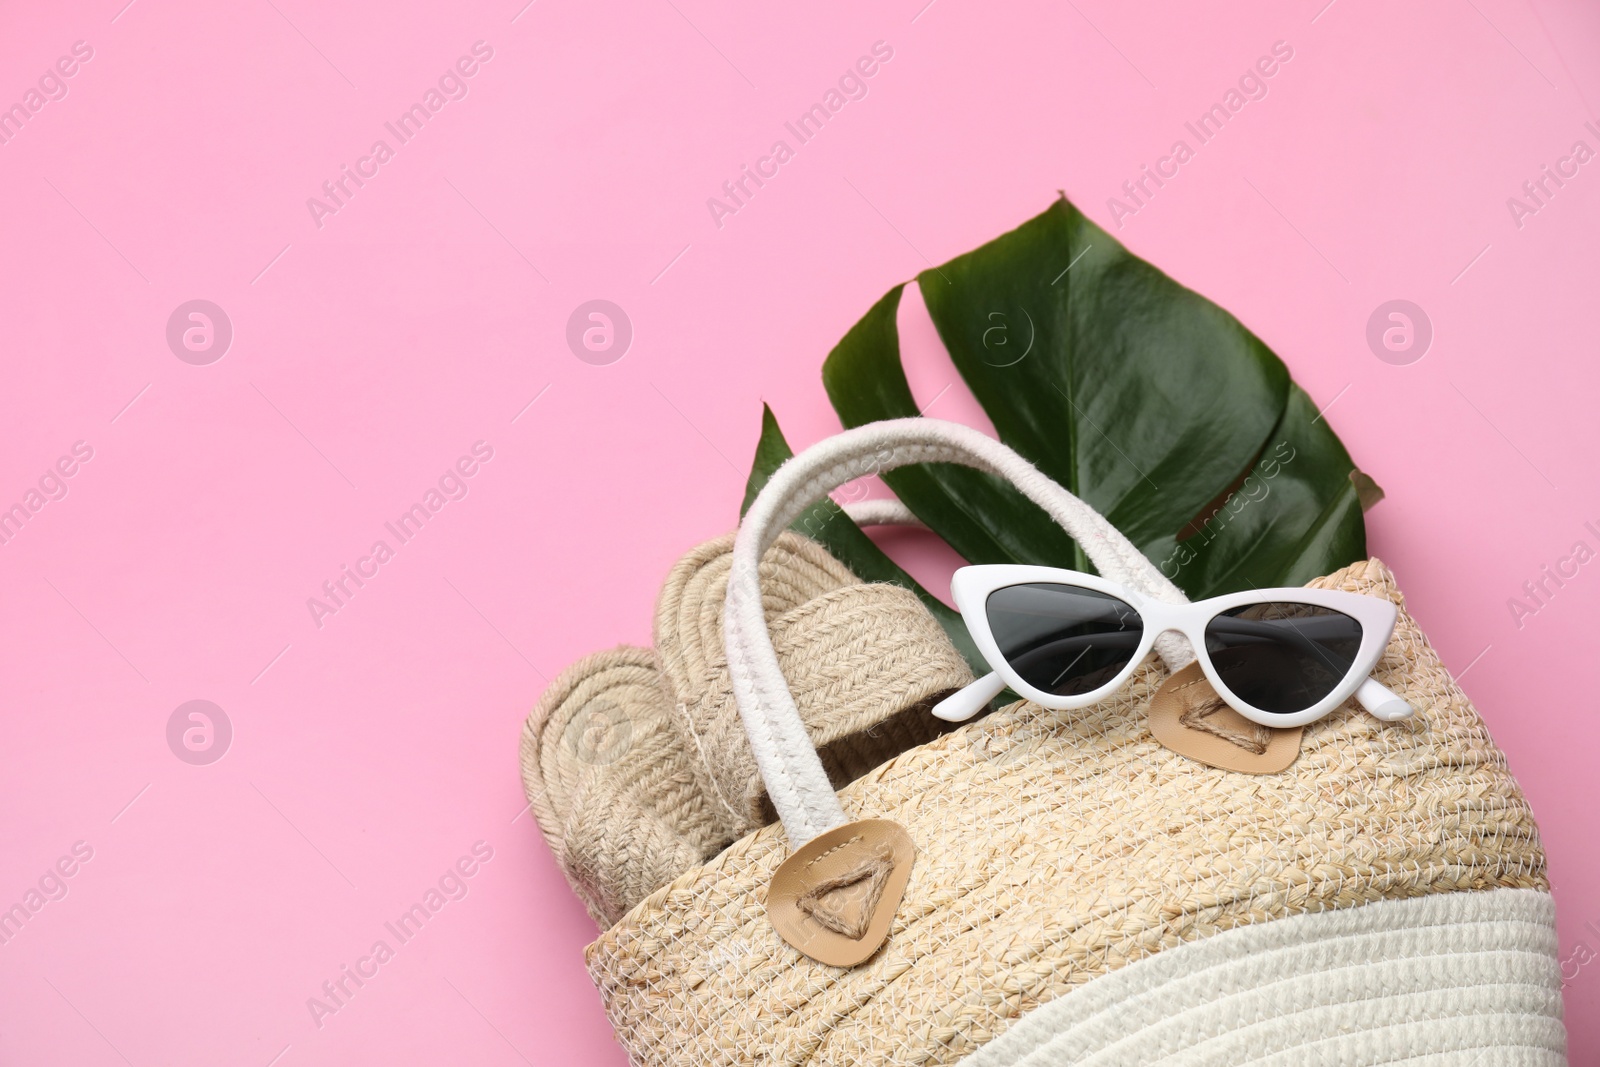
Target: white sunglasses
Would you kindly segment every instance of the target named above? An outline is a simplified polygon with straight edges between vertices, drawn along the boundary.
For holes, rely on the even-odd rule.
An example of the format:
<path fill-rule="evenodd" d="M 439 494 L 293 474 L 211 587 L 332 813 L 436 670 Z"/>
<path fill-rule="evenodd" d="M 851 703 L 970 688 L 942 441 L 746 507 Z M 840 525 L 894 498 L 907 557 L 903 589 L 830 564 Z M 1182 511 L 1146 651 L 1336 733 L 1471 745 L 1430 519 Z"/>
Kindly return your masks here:
<path fill-rule="evenodd" d="M 1292 727 L 1319 720 L 1353 696 L 1370 713 L 1384 722 L 1408 718 L 1415 710 L 1403 699 L 1370 676 L 1393 632 L 1398 609 L 1388 600 L 1350 592 L 1301 588 L 1250 590 L 1190 603 L 1161 602 L 1104 578 L 1075 571 L 1024 565 L 985 565 L 960 568 L 952 578 L 952 593 L 969 631 L 993 671 L 938 703 L 932 714 L 950 722 L 972 718 L 1006 688 L 1050 710 L 1082 707 L 1102 700 L 1125 683 L 1162 634 L 1173 630 L 1187 638 L 1208 681 L 1219 697 L 1245 717 L 1268 727 Z"/>

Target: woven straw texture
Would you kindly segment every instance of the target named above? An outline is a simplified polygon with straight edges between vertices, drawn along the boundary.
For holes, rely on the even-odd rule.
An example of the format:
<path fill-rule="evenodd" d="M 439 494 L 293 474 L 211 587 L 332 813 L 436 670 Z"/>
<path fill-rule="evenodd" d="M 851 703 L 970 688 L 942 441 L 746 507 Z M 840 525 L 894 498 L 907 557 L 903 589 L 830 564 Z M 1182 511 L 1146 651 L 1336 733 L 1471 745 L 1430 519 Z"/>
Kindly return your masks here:
<path fill-rule="evenodd" d="M 648 649 L 623 646 L 582 659 L 563 672 L 547 689 L 525 727 L 521 747 L 522 770 L 532 811 L 567 879 L 596 922 L 607 926 L 650 892 L 717 852 L 727 841 L 719 818 L 701 791 L 663 691 L 655 653 Z"/>
<path fill-rule="evenodd" d="M 658 599 L 655 650 L 625 646 L 592 655 L 566 669 L 545 691 L 525 726 L 520 748 L 524 783 L 535 816 L 569 882 L 598 924 L 608 927 L 644 897 L 774 817 L 735 706 L 722 645 L 722 613 L 733 538 L 730 534 L 694 549 L 673 568 Z M 806 725 L 836 786 L 842 786 L 888 759 L 949 729 L 926 711 L 931 700 L 972 680 L 970 671 L 927 609 L 906 588 L 862 582 L 816 543 L 788 532 L 764 556 L 761 571 L 764 613 Z"/>
<path fill-rule="evenodd" d="M 1006 1030 L 1019 1016 L 1133 960 L 1232 928 L 1302 913 L 1435 893 L 1500 888 L 1547 889 L 1544 858 L 1530 810 L 1478 716 L 1409 615 L 1386 567 L 1372 559 L 1310 584 L 1388 597 L 1403 609 L 1377 676 L 1420 710 L 1411 721 L 1387 725 L 1349 706 L 1306 728 L 1299 761 L 1279 775 L 1251 776 L 1212 769 L 1159 747 L 1147 730 L 1143 711 L 1167 672 L 1152 655 L 1117 696 L 1087 709 L 1056 713 L 1020 703 L 901 755 L 841 791 L 849 815 L 895 819 L 909 831 L 919 853 L 885 948 L 861 967 L 844 971 L 811 963 L 778 939 L 764 913 L 766 883 L 788 853 L 781 827 L 767 826 L 652 894 L 587 949 L 588 965 L 618 1036 L 636 1064 L 952 1064 Z"/>
<path fill-rule="evenodd" d="M 971 672 L 936 621 L 908 588 L 862 582 L 815 541 L 786 532 L 764 556 L 761 577 L 763 607 L 779 659 L 803 721 L 836 789 L 902 752 L 932 739 L 947 728 L 925 711 L 931 700 L 972 680 Z M 654 637 L 680 730 L 701 757 L 693 762 L 704 793 L 719 811 L 729 842 L 775 820 L 734 697 L 723 643 L 723 618 L 734 534 L 706 543 L 682 559 L 668 576 L 658 603 Z"/>

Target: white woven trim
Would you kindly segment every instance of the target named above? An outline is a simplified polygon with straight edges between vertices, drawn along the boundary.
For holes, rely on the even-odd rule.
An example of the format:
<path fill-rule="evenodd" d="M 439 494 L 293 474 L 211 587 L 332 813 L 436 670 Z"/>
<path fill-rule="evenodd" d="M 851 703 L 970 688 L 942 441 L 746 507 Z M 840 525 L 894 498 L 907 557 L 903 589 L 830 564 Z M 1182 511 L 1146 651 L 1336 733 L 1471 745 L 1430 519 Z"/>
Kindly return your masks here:
<path fill-rule="evenodd" d="M 872 423 L 828 438 L 785 462 L 757 495 L 737 532 L 726 596 L 725 639 L 730 676 L 740 713 L 769 795 L 794 848 L 847 821 L 783 679 L 762 611 L 758 566 L 765 551 L 791 522 L 827 493 L 852 479 L 915 463 L 946 462 L 970 466 L 1009 480 L 1025 495 L 1039 505 L 1079 543 L 1102 575 L 1158 599 L 1183 603 L 1186 597 L 1130 542 L 1098 512 L 1039 471 L 1009 447 L 964 425 L 940 420 L 913 418 Z M 1193 658 L 1186 639 L 1169 632 L 1156 641 L 1156 648 L 1171 670 L 1178 670 Z"/>
<path fill-rule="evenodd" d="M 1135 1063 L 1152 1067 L 1303 1067 L 1308 1064 L 1437 1067 L 1554 1067 L 1566 1064 L 1553 903 L 1548 893 L 1533 890 L 1439 893 L 1253 924 L 1159 951 L 1037 1008 L 962 1062 L 959 1067 L 1109 1067 Z"/>

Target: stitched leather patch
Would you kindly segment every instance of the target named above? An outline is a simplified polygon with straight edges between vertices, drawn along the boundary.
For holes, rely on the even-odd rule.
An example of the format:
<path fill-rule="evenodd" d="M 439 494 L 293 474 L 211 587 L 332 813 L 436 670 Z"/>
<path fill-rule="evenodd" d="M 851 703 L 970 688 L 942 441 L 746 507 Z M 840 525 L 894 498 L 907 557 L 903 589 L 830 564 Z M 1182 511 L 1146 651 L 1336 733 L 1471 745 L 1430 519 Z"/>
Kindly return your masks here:
<path fill-rule="evenodd" d="M 1147 712 L 1150 731 L 1163 746 L 1207 765 L 1252 774 L 1272 774 L 1286 769 L 1298 756 L 1304 727 L 1276 729 L 1263 726 L 1239 714 L 1217 695 L 1196 661 L 1167 679 L 1152 698 Z"/>
<path fill-rule="evenodd" d="M 773 875 L 767 898 L 767 914 L 783 940 L 808 957 L 829 966 L 852 967 L 871 957 L 885 940 L 907 884 L 916 850 L 906 830 L 891 820 L 856 821 L 821 834 L 790 856 Z"/>

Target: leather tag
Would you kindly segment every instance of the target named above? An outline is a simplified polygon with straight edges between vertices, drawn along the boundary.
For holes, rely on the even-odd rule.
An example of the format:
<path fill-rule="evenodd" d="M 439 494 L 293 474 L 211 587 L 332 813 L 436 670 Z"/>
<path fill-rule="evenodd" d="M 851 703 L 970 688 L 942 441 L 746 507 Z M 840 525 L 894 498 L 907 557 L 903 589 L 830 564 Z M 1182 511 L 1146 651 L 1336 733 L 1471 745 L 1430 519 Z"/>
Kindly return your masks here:
<path fill-rule="evenodd" d="M 852 967 L 871 957 L 885 940 L 906 887 L 916 852 L 908 833 L 896 822 L 878 819 L 853 822 L 821 834 L 791 855 L 774 874 L 768 891 L 767 914 L 783 940 L 808 957 L 829 966 Z"/>
<path fill-rule="evenodd" d="M 1153 696 L 1148 711 L 1148 723 L 1152 733 L 1163 746 L 1207 765 L 1252 774 L 1278 773 L 1291 765 L 1298 756 L 1304 727 L 1276 729 L 1263 726 L 1239 714 L 1217 695 L 1196 661 L 1170 677 Z"/>

